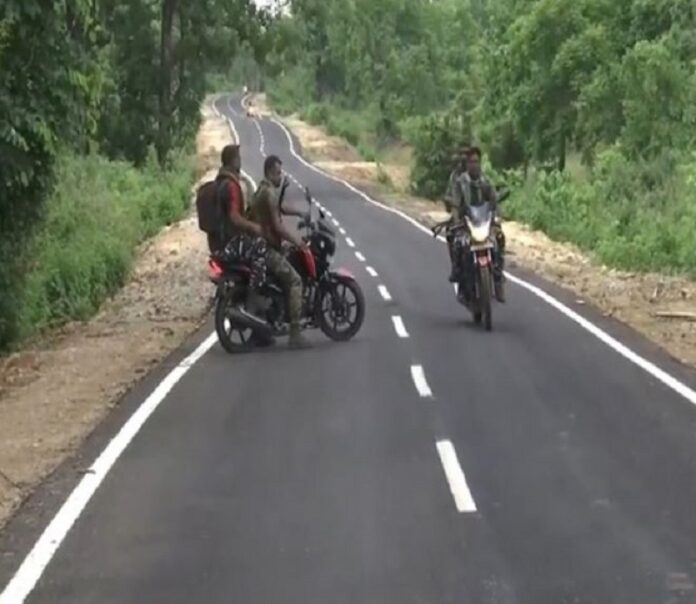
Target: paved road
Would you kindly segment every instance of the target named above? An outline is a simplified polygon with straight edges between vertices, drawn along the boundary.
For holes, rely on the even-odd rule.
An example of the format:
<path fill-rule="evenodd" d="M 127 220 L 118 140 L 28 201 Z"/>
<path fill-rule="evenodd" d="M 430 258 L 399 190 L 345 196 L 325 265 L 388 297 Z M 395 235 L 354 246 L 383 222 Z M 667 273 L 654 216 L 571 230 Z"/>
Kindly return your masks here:
<path fill-rule="evenodd" d="M 217 110 L 232 118 L 243 143 L 244 168 L 258 179 L 263 153 L 280 154 L 288 171 L 330 211 L 355 247 L 342 238 L 337 261 L 354 272 L 365 289 L 368 311 L 364 328 L 354 341 L 336 345 L 316 334 L 314 350 L 298 353 L 276 350 L 232 358 L 215 346 L 185 374 L 117 462 L 57 552 L 28 601 L 38 603 L 117 603 L 406 604 L 410 603 L 641 604 L 696 602 L 696 407 L 522 286 L 510 285 L 508 305 L 495 308 L 495 330 L 491 335 L 472 327 L 446 281 L 447 263 L 444 247 L 406 221 L 313 170 L 290 152 L 289 138 L 277 122 L 245 118 L 237 97 L 222 97 Z M 582 310 L 592 321 L 693 388 L 694 377 L 630 332 Z"/>

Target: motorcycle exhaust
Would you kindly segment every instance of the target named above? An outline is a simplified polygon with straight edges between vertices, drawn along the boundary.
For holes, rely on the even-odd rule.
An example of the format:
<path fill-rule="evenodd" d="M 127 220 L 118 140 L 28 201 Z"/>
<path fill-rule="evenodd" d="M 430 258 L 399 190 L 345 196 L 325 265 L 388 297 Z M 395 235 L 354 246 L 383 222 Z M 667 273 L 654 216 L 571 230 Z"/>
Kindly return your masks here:
<path fill-rule="evenodd" d="M 262 336 L 269 337 L 273 335 L 271 326 L 263 320 L 241 308 L 234 308 L 230 310 L 228 315 L 230 320 L 241 326 L 252 330 Z"/>

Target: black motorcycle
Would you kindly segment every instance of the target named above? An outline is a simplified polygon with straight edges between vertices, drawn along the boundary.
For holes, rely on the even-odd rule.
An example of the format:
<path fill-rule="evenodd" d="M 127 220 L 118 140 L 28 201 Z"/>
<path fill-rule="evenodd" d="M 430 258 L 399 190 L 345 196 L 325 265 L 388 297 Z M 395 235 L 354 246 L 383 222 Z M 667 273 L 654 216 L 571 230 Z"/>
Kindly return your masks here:
<path fill-rule="evenodd" d="M 447 229 L 449 238 L 453 240 L 454 249 L 459 259 L 459 272 L 456 286 L 457 300 L 472 313 L 475 323 L 483 323 L 487 331 L 492 330 L 492 303 L 494 287 L 494 256 L 497 244 L 492 233 L 495 217 L 495 209 L 489 202 L 476 206 L 469 206 L 461 223 L 453 225 L 450 219 L 438 224 L 431 230 L 436 237 L 443 229 Z M 509 190 L 504 190 L 498 198 L 499 204 L 509 196 Z"/>

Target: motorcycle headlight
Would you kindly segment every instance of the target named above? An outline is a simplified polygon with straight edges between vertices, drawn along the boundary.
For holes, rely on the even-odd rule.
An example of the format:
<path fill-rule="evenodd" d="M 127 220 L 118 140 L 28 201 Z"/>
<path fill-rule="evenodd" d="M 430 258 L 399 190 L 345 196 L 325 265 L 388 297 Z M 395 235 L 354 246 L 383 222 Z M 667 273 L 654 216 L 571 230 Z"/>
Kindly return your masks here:
<path fill-rule="evenodd" d="M 470 232 L 472 241 L 479 243 L 486 241 L 488 238 L 490 233 L 490 229 L 488 224 L 481 225 L 475 226 L 470 224 L 469 227 Z"/>

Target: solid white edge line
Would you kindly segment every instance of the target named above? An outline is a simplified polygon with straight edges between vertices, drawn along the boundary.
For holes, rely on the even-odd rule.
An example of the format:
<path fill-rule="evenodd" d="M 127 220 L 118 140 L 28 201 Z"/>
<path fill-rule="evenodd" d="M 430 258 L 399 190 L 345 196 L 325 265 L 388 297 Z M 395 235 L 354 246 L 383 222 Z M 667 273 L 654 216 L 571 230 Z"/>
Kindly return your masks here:
<path fill-rule="evenodd" d="M 457 510 L 461 513 L 473 513 L 477 511 L 476 505 L 457 457 L 453 444 L 448 440 L 437 441 L 436 445 L 449 487 L 454 499 Z"/>
<path fill-rule="evenodd" d="M 92 465 L 46 528 L 0 595 L 0 604 L 21 604 L 33 590 L 48 565 L 70 530 L 110 470 L 147 420 L 165 399 L 176 384 L 188 371 L 217 341 L 217 335 L 213 332 L 195 350 L 172 370 L 130 417 Z M 228 117 L 227 121 L 235 140 L 240 141 L 233 121 Z M 245 172 L 241 173 L 256 187 L 255 180 Z M 221 115 L 215 104 L 217 99 L 212 102 L 215 113 Z"/>
<path fill-rule="evenodd" d="M 366 270 L 371 277 L 375 277 L 375 278 L 379 276 L 377 272 L 373 267 L 367 265 Z"/>
<path fill-rule="evenodd" d="M 414 384 L 419 394 L 423 398 L 432 398 L 432 392 L 427 382 L 423 368 L 421 365 L 413 365 L 411 368 L 411 373 Z"/>
<path fill-rule="evenodd" d="M 505 275 L 511 281 L 520 286 L 550 305 L 632 363 L 636 365 L 691 403 L 696 405 L 696 391 L 654 364 L 631 350 L 606 332 L 583 317 L 543 290 L 506 271 Z M 271 118 L 284 132 L 289 142 L 291 154 L 307 167 L 333 181 L 341 184 L 368 202 L 386 211 L 397 215 L 408 222 L 421 231 L 432 237 L 431 230 L 403 212 L 385 205 L 371 198 L 348 182 L 325 171 L 309 163 L 297 153 L 291 136 L 286 126 L 276 118 Z M 446 239 L 442 236 L 437 236 L 438 241 L 445 243 Z"/>
<path fill-rule="evenodd" d="M 397 315 L 391 316 L 395 330 L 397 334 L 400 338 L 408 338 L 409 336 L 401 316 Z"/>
<path fill-rule="evenodd" d="M 0 604 L 21 604 L 32 591 L 57 550 L 74 524 L 112 467 L 152 414 L 165 399 L 174 387 L 189 370 L 218 340 L 214 332 L 206 338 L 196 349 L 173 369 L 129 418 L 92 465 L 65 502 L 40 537 L 0 596 Z"/>
<path fill-rule="evenodd" d="M 378 286 L 378 290 L 380 294 L 385 301 L 390 302 L 392 299 L 391 295 L 387 289 L 386 286 L 382 284 Z"/>
<path fill-rule="evenodd" d="M 693 404 L 696 405 L 696 391 L 687 386 L 650 361 L 639 355 L 610 335 L 541 289 L 517 277 L 506 273 L 508 279 L 532 293 L 573 321 L 625 358 L 636 365 Z"/>
<path fill-rule="evenodd" d="M 356 258 L 360 261 L 365 263 L 366 259 L 364 255 L 361 252 L 357 251 L 356 250 L 355 254 Z"/>

